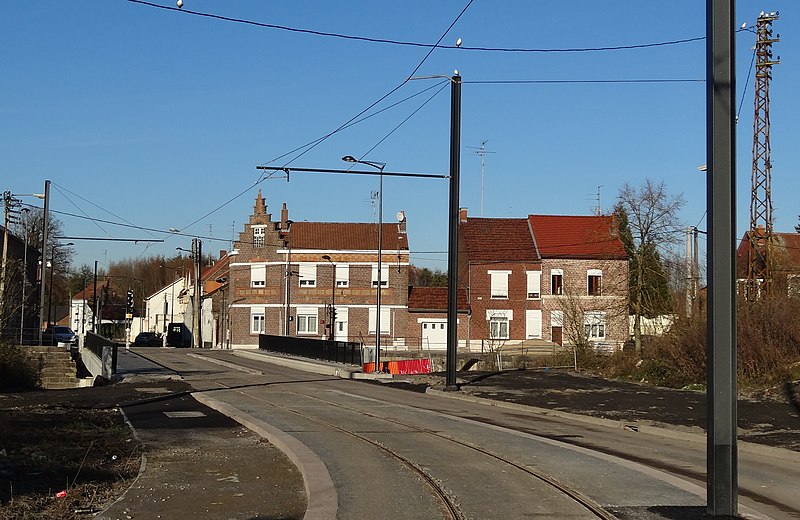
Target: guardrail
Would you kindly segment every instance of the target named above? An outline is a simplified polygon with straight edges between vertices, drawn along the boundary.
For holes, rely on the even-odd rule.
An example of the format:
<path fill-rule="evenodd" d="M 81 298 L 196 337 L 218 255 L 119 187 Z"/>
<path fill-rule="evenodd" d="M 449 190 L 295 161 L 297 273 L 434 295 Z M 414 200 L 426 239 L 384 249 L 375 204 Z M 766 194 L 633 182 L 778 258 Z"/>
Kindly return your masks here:
<path fill-rule="evenodd" d="M 356 342 L 348 342 L 269 335 L 259 334 L 259 349 L 268 351 L 294 355 L 308 358 L 361 366 L 363 358 L 363 344 Z"/>
<path fill-rule="evenodd" d="M 121 345 L 114 342 L 102 336 L 89 332 L 84 337 L 79 353 L 83 362 L 86 367 L 95 377 L 99 375 L 109 380 L 117 372 L 117 352 Z"/>

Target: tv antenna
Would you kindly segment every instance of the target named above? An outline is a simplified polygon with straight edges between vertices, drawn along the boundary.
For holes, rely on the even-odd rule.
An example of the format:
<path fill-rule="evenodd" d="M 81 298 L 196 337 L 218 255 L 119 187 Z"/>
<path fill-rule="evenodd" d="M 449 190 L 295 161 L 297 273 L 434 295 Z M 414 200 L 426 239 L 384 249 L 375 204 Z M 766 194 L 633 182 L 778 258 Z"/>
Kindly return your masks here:
<path fill-rule="evenodd" d="M 595 216 L 602 216 L 601 197 L 601 189 L 605 185 L 598 185 L 596 192 L 593 196 L 594 200 L 595 200 L 596 204 L 594 208 L 594 212 Z"/>
<path fill-rule="evenodd" d="M 484 215 L 484 189 L 485 167 L 485 155 L 490 154 L 497 153 L 492 151 L 487 151 L 485 146 L 488 140 L 482 140 L 480 147 L 467 147 L 476 150 L 472 152 L 481 156 L 481 188 L 480 211 L 480 216 L 483 217 Z"/>

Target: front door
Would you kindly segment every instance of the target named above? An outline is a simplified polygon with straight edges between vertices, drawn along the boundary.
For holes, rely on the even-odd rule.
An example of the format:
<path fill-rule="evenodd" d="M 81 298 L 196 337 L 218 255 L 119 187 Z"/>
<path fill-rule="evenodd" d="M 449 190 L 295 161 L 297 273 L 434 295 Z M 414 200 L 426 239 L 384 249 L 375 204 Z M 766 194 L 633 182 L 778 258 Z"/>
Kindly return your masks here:
<path fill-rule="evenodd" d="M 348 341 L 348 308 L 338 307 L 336 309 L 336 317 L 334 337 L 335 341 Z"/>
<path fill-rule="evenodd" d="M 553 326 L 551 330 L 551 335 L 552 341 L 560 346 L 563 346 L 562 329 L 562 327 L 557 327 Z"/>

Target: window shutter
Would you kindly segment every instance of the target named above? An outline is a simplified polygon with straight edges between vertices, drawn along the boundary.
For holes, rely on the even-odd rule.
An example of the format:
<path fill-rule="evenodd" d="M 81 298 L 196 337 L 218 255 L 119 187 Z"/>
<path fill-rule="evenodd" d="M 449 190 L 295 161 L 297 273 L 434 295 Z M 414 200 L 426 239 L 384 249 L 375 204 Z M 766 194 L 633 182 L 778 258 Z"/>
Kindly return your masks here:
<path fill-rule="evenodd" d="M 526 310 L 526 335 L 528 339 L 540 339 L 542 336 L 542 310 Z"/>
<path fill-rule="evenodd" d="M 508 298 L 508 273 L 502 272 L 490 272 L 491 282 L 491 298 Z"/>
<path fill-rule="evenodd" d="M 261 287 L 265 286 L 266 272 L 266 265 L 251 265 L 251 287 Z"/>

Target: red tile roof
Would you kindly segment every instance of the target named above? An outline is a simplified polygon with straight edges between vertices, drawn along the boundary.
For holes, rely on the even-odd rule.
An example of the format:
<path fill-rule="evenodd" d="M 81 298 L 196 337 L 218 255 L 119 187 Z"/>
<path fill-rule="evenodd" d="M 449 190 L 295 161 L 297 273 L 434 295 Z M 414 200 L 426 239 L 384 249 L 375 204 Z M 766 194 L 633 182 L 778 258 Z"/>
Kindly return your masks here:
<path fill-rule="evenodd" d="M 777 257 L 772 269 L 776 268 L 782 271 L 796 272 L 800 271 L 800 233 L 784 233 L 772 232 L 772 250 Z M 736 255 L 736 268 L 737 278 L 742 279 L 747 278 L 749 265 L 749 251 L 750 245 L 749 236 L 749 232 L 745 232 L 737 248 Z"/>
<path fill-rule="evenodd" d="M 288 236 L 292 249 L 349 250 L 368 250 L 377 251 L 378 227 L 377 223 L 339 223 L 317 222 L 293 222 Z M 384 223 L 382 227 L 382 250 L 408 250 L 408 242 L 407 233 L 399 233 L 399 225 L 395 223 Z"/>
<path fill-rule="evenodd" d="M 528 220 L 534 233 L 537 249 L 541 258 L 611 259 L 628 259 L 624 246 L 615 231 L 616 227 L 614 218 L 610 216 L 576 216 L 554 215 L 529 215 Z"/>
<path fill-rule="evenodd" d="M 538 260 L 527 219 L 519 218 L 468 218 L 466 222 L 462 222 L 459 226 L 459 231 L 463 238 L 465 251 L 471 261 L 493 261 L 500 260 L 512 262 L 534 262 Z"/>
<path fill-rule="evenodd" d="M 440 311 L 444 313 L 447 309 L 448 291 L 448 287 L 409 287 L 408 308 L 410 312 Z M 459 289 L 457 296 L 457 308 L 459 312 L 467 311 L 469 308 L 466 289 Z"/>

